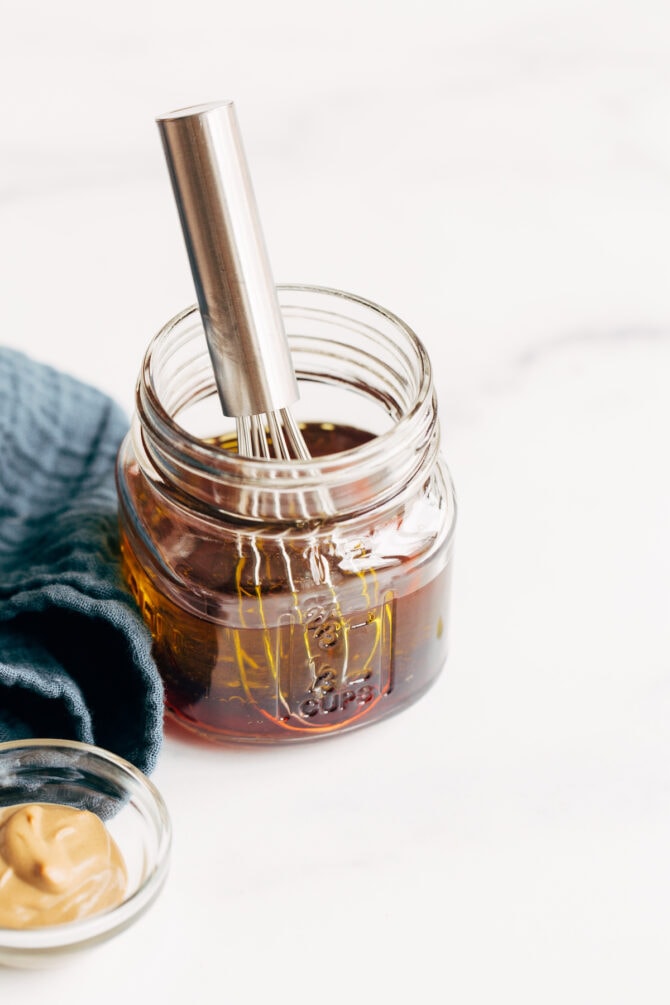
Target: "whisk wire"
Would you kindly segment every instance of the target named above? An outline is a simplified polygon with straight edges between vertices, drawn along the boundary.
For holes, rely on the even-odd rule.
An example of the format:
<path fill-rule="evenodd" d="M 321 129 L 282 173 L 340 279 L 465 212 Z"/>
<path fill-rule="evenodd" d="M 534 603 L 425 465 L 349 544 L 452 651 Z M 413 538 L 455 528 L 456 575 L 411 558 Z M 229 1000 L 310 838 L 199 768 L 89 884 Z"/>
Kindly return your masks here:
<path fill-rule="evenodd" d="M 311 456 L 306 444 L 301 430 L 289 408 L 284 408 L 264 414 L 258 414 L 236 417 L 238 452 L 241 456 L 271 460 L 310 460 Z"/>

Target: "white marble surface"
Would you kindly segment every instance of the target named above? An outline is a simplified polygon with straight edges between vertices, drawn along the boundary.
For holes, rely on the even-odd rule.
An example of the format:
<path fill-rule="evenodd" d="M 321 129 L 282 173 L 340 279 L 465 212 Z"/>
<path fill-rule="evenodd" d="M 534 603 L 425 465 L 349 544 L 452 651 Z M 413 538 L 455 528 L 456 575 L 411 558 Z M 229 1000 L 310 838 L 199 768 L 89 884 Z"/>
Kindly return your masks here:
<path fill-rule="evenodd" d="M 460 499 L 451 658 L 438 686 L 411 711 L 366 731 L 307 747 L 253 752 L 212 749 L 169 734 L 155 777 L 173 812 L 175 835 L 172 871 L 163 897 L 135 929 L 66 969 L 47 974 L 0 971 L 0 996 L 9 1002 L 222 1001 L 240 1005 L 271 1002 L 628 1003 L 667 1003 L 670 810 L 669 544 L 668 377 L 670 365 L 670 9 L 665 2 L 610 0 L 341 0 L 337 3 L 118 0 L 113 4 L 4 0 L 0 155 L 0 267 L 4 341 L 100 385 L 130 408 L 139 360 L 150 335 L 193 297 L 153 117 L 171 108 L 223 96 L 236 99 L 277 280 L 315 282 L 363 294 L 404 316 L 422 336 L 435 364 L 446 451 Z"/>

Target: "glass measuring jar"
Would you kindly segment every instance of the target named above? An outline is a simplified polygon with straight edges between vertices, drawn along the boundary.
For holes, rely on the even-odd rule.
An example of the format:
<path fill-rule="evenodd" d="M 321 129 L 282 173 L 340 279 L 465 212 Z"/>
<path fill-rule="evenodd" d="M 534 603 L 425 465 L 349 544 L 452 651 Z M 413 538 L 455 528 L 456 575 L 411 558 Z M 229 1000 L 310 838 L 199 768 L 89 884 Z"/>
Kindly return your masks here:
<path fill-rule="evenodd" d="M 153 635 L 155 657 L 165 683 L 167 711 L 185 727 L 224 741 L 270 742 L 309 739 L 373 722 L 414 702 L 433 684 L 446 658 L 455 500 L 449 474 L 439 452 L 439 427 L 429 359 L 418 338 L 398 317 L 368 301 L 331 289 L 280 286 L 280 302 L 302 398 L 293 409 L 313 455 L 309 461 L 256 460 L 237 455 L 234 427 L 221 413 L 198 309 L 184 310 L 158 333 L 148 347 L 137 386 L 137 411 L 119 454 L 117 468 L 122 553 L 125 578 Z"/>

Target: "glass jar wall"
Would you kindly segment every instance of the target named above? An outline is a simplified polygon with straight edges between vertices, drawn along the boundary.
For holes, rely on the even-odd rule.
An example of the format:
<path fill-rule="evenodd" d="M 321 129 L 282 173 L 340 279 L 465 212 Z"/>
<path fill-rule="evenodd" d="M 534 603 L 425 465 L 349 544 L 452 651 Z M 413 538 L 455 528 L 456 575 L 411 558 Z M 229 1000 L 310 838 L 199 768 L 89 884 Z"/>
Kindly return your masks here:
<path fill-rule="evenodd" d="M 163 328 L 149 346 L 138 384 L 136 416 L 119 454 L 117 473 L 125 577 L 154 636 L 154 653 L 165 683 L 168 710 L 181 724 L 215 739 L 260 742 L 308 739 L 369 723 L 407 706 L 425 692 L 439 673 L 447 653 L 449 593 L 455 506 L 451 482 L 439 452 L 439 430 L 429 360 L 418 338 L 397 317 L 367 301 L 335 291 L 304 287 L 281 287 L 279 295 L 301 393 L 294 410 L 313 457 L 308 461 L 257 460 L 237 456 L 233 421 L 222 417 L 199 315 L 192 307 Z"/>

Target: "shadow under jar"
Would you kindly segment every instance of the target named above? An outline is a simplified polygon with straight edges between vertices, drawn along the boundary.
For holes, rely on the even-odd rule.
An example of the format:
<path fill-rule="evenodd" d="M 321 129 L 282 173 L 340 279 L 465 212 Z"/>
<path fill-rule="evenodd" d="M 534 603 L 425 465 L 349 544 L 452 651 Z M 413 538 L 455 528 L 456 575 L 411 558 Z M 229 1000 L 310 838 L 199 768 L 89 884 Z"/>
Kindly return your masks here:
<path fill-rule="evenodd" d="M 138 383 L 136 416 L 119 454 L 117 470 L 123 563 L 127 582 L 153 635 L 155 657 L 165 683 L 168 712 L 183 725 L 205 736 L 226 741 L 268 742 L 310 739 L 370 723 L 415 702 L 435 680 L 447 655 L 447 622 L 455 505 L 451 481 L 439 453 L 439 428 L 429 360 L 419 340 L 399 318 L 370 302 L 337 291 L 310 287 L 279 287 L 279 298 L 302 396 L 294 411 L 313 458 L 307 461 L 258 460 L 238 456 L 233 422 L 222 417 L 199 314 L 193 307 L 169 322 L 150 343 Z"/>

